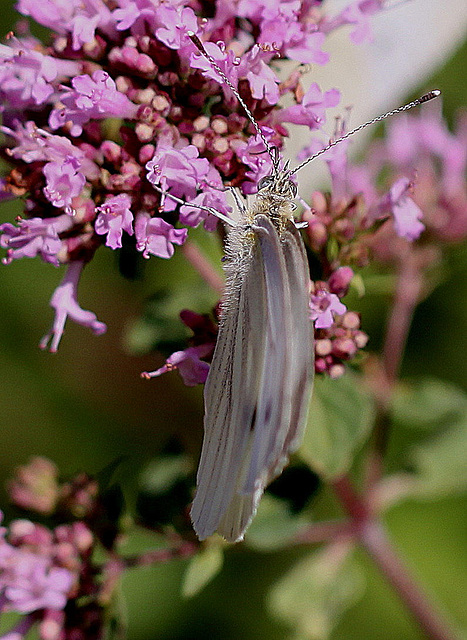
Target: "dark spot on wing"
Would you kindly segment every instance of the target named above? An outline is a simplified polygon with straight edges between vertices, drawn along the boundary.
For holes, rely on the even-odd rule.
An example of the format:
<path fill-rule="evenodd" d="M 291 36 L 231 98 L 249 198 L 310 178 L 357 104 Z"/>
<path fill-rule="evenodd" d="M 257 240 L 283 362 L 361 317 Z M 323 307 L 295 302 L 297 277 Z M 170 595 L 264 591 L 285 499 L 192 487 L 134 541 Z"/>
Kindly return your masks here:
<path fill-rule="evenodd" d="M 250 432 L 254 431 L 257 413 L 257 407 L 255 406 L 251 417 L 250 424 L 249 428 Z"/>

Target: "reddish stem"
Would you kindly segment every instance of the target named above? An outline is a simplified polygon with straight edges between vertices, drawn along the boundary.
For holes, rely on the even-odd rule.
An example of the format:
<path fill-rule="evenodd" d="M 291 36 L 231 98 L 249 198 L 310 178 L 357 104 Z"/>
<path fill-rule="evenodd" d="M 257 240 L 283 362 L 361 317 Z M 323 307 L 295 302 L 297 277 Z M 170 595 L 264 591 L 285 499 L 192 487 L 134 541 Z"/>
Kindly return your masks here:
<path fill-rule="evenodd" d="M 313 523 L 301 531 L 295 536 L 293 541 L 297 544 L 314 544 L 322 542 L 327 542 L 331 540 L 335 540 L 342 537 L 348 537 L 351 533 L 348 520 L 332 520 Z"/>
<path fill-rule="evenodd" d="M 193 555 L 199 550 L 199 544 L 188 542 L 184 542 L 176 547 L 164 549 L 151 550 L 138 555 L 121 558 L 121 561 L 125 568 L 129 568 L 139 566 L 147 566 L 169 561 L 178 558 L 185 558 Z"/>
<path fill-rule="evenodd" d="M 370 507 L 355 490 L 349 478 L 343 477 L 334 483 L 333 487 L 342 506 L 352 520 L 354 534 L 389 582 L 430 640 L 457 640 L 453 631 L 410 575 L 395 549 L 390 542 L 382 525 L 372 514 Z"/>
<path fill-rule="evenodd" d="M 414 581 L 389 540 L 383 527 L 379 522 L 369 521 L 360 529 L 360 542 L 398 594 L 400 598 L 415 618 L 427 637 L 433 640 L 457 640 L 454 632 L 433 605 L 427 598 L 426 594 L 421 591 L 419 585 Z"/>
<path fill-rule="evenodd" d="M 400 261 L 399 270 L 394 299 L 388 320 L 382 358 L 383 372 L 383 378 L 377 397 L 378 409 L 375 421 L 373 448 L 369 456 L 367 476 L 369 485 L 373 486 L 381 477 L 383 473 L 383 459 L 387 448 L 391 424 L 389 413 L 389 408 L 393 391 L 399 372 L 414 312 L 420 298 L 423 285 L 423 279 L 419 256 L 415 253 L 410 252 Z"/>
<path fill-rule="evenodd" d="M 220 294 L 222 294 L 224 290 L 224 280 L 221 275 L 217 272 L 196 245 L 189 241 L 187 241 L 183 247 L 183 252 L 185 257 L 192 265 L 206 282 L 216 291 Z"/>
<path fill-rule="evenodd" d="M 383 353 L 383 364 L 388 382 L 393 385 L 397 378 L 414 311 L 420 298 L 423 282 L 418 256 L 408 254 L 400 265 L 394 301 L 388 323 Z"/>

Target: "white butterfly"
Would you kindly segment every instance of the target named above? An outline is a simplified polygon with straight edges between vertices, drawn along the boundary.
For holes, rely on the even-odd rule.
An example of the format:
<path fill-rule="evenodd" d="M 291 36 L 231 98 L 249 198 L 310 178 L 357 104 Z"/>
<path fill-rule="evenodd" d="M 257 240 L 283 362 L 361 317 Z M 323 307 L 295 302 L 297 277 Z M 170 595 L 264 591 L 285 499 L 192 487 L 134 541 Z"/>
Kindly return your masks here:
<path fill-rule="evenodd" d="M 432 91 L 421 98 L 361 125 L 325 147 L 291 171 L 287 165 L 281 170 L 278 150 L 270 146 L 256 120 L 232 83 L 206 51 L 197 36 L 191 32 L 188 36 L 236 96 L 263 142 L 272 162 L 273 172 L 258 182 L 258 193 L 252 207 L 247 209 L 233 192 L 240 211 L 240 220 L 236 222 L 210 207 L 191 205 L 208 211 L 232 227 L 227 237 L 225 262 L 226 284 L 217 341 L 204 392 L 205 405 L 204 436 L 197 477 L 197 487 L 191 511 L 193 526 L 201 541 L 216 532 L 232 543 L 241 540 L 257 509 L 262 493 L 269 482 L 281 473 L 291 453 L 299 447 L 306 422 L 314 370 L 313 327 L 309 317 L 309 271 L 305 248 L 293 216 L 296 187 L 291 178 L 298 170 L 329 149 L 368 125 L 427 101 L 439 95 L 439 91 Z M 182 204 L 186 203 L 168 192 L 169 197 Z"/>
<path fill-rule="evenodd" d="M 201 541 L 216 531 L 230 542 L 241 540 L 256 510 L 265 486 L 282 471 L 290 453 L 298 447 L 305 424 L 313 376 L 313 328 L 309 318 L 309 273 L 304 244 L 293 220 L 293 199 L 296 194 L 295 184 L 290 180 L 288 170 L 283 170 L 262 179 L 258 186 L 258 195 L 251 209 L 242 211 L 241 220 L 228 234 L 226 250 L 226 288 L 222 305 L 218 339 L 205 388 L 204 439 L 197 479 L 197 489 L 191 513 L 194 528 Z"/>

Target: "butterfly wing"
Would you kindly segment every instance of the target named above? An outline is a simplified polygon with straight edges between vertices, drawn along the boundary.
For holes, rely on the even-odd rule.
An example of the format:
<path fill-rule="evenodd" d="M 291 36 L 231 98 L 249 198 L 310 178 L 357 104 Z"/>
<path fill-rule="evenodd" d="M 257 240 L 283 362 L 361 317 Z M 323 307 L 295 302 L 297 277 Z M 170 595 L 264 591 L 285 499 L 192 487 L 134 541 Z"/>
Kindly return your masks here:
<path fill-rule="evenodd" d="M 267 483 L 282 470 L 290 451 L 295 448 L 302 430 L 309 396 L 311 371 L 311 324 L 307 315 L 308 277 L 304 248 L 300 235 L 291 224 L 281 237 L 268 216 L 258 215 L 245 237 L 240 237 L 237 249 L 243 252 L 231 278 L 227 282 L 228 292 L 217 344 L 205 389 L 205 432 L 198 474 L 198 486 L 192 509 L 193 526 L 201 540 L 216 531 L 232 542 L 241 539 L 256 510 L 257 505 Z M 253 235 L 252 245 L 248 244 L 247 234 Z"/>

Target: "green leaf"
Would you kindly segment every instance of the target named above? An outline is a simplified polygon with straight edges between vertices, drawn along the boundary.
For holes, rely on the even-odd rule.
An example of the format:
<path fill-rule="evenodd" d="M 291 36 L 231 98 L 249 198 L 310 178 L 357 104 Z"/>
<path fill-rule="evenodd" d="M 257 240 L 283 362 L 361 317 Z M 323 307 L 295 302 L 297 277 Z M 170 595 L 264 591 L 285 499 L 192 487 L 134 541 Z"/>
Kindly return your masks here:
<path fill-rule="evenodd" d="M 300 455 L 316 473 L 328 479 L 339 477 L 348 470 L 352 463 L 354 455 L 362 445 L 370 431 L 373 419 L 374 409 L 371 397 L 363 391 L 360 377 L 350 371 L 336 381 L 324 376 L 316 380 L 304 441 L 299 451 Z"/>
<path fill-rule="evenodd" d="M 418 497 L 429 498 L 436 498 L 465 491 L 467 487 L 467 411 L 462 418 L 455 426 L 424 443 L 415 447 L 410 456 L 415 469 L 416 476 L 412 484 L 410 493 Z"/>
<path fill-rule="evenodd" d="M 467 396 L 457 386 L 432 378 L 424 378 L 410 385 L 401 384 L 396 388 L 393 399 L 392 408 L 393 421 L 397 424 L 420 429 L 429 429 L 451 423 L 467 412 Z"/>
<path fill-rule="evenodd" d="M 221 547 L 212 545 L 205 547 L 191 559 L 184 577 L 182 588 L 182 595 L 187 598 L 192 597 L 204 588 L 218 573 L 221 569 L 223 564 L 223 551 Z"/>
<path fill-rule="evenodd" d="M 286 546 L 295 535 L 308 521 L 304 516 L 293 514 L 284 500 L 271 495 L 265 494 L 262 498 L 256 515 L 246 534 L 246 541 L 249 546 L 259 550 L 270 551 Z"/>
<path fill-rule="evenodd" d="M 279 618 L 294 629 L 294 640 L 327 640 L 342 614 L 362 596 L 364 588 L 364 579 L 359 567 L 350 555 L 353 548 L 348 542 L 336 542 L 303 558 L 274 586 L 269 595 L 268 606 L 273 615 Z"/>

